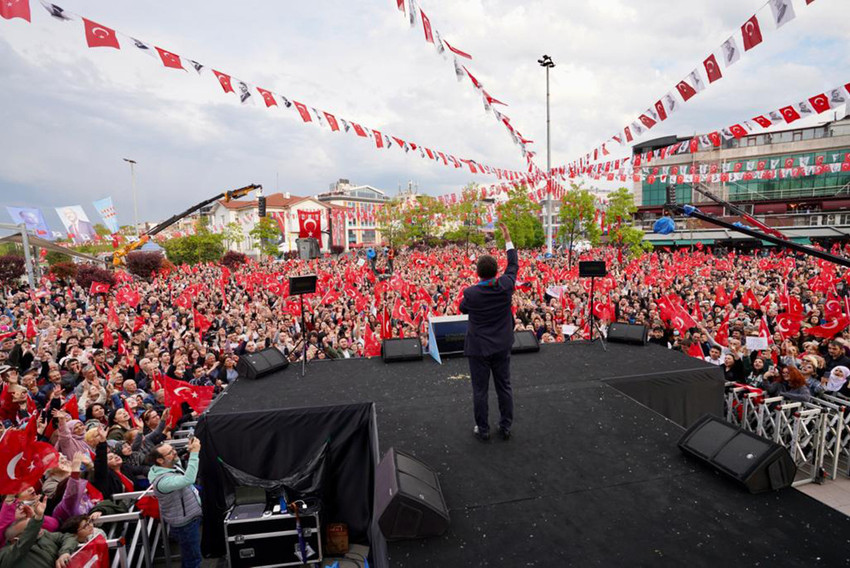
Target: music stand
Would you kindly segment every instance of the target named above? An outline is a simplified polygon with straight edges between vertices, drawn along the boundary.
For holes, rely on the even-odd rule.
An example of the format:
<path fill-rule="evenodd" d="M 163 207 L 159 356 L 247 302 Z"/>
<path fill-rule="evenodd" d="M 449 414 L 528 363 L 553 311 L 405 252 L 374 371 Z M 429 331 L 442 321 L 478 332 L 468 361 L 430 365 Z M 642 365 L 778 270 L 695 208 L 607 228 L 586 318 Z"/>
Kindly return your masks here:
<path fill-rule="evenodd" d="M 593 342 L 593 331 L 595 328 L 600 339 L 603 350 L 607 352 L 604 337 L 594 317 L 594 290 L 595 278 L 607 276 L 607 269 L 604 261 L 579 261 L 579 278 L 588 277 L 591 279 L 591 287 L 589 301 L 589 319 L 590 341 Z"/>
<path fill-rule="evenodd" d="M 307 349 L 307 334 L 304 310 L 303 295 L 315 293 L 317 284 L 317 277 L 314 273 L 313 275 L 295 276 L 289 277 L 289 292 L 291 297 L 296 295 L 300 297 L 300 301 L 302 325 L 302 340 L 303 344 L 302 367 L 302 378 L 306 373 Z"/>

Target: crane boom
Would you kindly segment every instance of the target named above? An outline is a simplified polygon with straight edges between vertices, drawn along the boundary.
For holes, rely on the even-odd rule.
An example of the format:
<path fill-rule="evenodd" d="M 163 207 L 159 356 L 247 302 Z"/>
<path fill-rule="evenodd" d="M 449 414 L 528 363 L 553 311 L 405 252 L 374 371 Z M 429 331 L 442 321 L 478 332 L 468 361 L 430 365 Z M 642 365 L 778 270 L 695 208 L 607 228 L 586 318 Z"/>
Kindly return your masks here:
<path fill-rule="evenodd" d="M 226 191 L 192 206 L 186 210 L 173 216 L 158 224 L 141 235 L 138 240 L 123 246 L 115 251 L 113 255 L 113 264 L 118 265 L 122 264 L 127 254 L 139 248 L 149 241 L 151 237 L 157 234 L 198 210 L 220 199 L 224 199 L 225 202 L 240 198 L 255 190 L 261 190 L 262 186 L 258 184 L 253 184 L 240 188 Z"/>

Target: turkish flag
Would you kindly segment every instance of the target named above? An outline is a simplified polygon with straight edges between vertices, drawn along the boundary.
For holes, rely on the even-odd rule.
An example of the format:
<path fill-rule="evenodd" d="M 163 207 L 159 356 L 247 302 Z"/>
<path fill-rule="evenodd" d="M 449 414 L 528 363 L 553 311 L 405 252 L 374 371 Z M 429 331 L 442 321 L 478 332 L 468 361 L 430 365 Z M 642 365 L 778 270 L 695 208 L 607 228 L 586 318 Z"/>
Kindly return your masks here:
<path fill-rule="evenodd" d="M 109 554 L 107 541 L 103 535 L 99 535 L 88 542 L 82 547 L 72 554 L 65 568 L 109 568 L 110 563 L 109 558 Z"/>
<path fill-rule="evenodd" d="M 178 55 L 158 47 L 155 47 L 163 63 L 166 67 L 178 69 L 184 69 Z"/>
<path fill-rule="evenodd" d="M 392 338 L 392 332 L 391 319 L 387 309 L 386 304 L 383 309 L 381 321 L 381 339 L 388 339 Z"/>
<path fill-rule="evenodd" d="M 661 121 L 665 121 L 667 117 L 667 113 L 663 103 L 659 99 L 654 106 L 656 111 Z"/>
<path fill-rule="evenodd" d="M 800 116 L 796 109 L 793 108 L 793 106 L 788 106 L 780 109 L 780 112 L 788 124 L 796 120 L 800 119 Z"/>
<path fill-rule="evenodd" d="M 850 323 L 850 318 L 844 316 L 840 316 L 827 323 L 820 326 L 815 326 L 807 329 L 806 332 L 810 335 L 822 338 L 831 338 L 841 333 Z"/>
<path fill-rule="evenodd" d="M 699 151 L 699 141 L 697 137 L 695 137 L 690 140 L 689 144 L 689 148 L 691 153 L 695 153 Z"/>
<path fill-rule="evenodd" d="M 52 445 L 30 439 L 29 428 L 25 430 L 8 429 L 0 442 L 0 473 L 0 493 L 5 494 L 15 494 L 27 487 L 35 485 L 39 481 L 46 470 L 56 466 L 58 462 L 58 453 Z"/>
<path fill-rule="evenodd" d="M 708 136 L 711 142 L 714 147 L 720 147 L 721 143 L 721 138 L 719 132 L 714 132 L 708 133 Z"/>
<path fill-rule="evenodd" d="M 759 304 L 758 300 L 752 290 L 748 288 L 742 298 L 742 304 L 746 307 L 756 310 L 761 309 L 761 305 Z"/>
<path fill-rule="evenodd" d="M 367 137 L 367 134 L 363 127 L 358 124 L 351 122 L 351 124 L 355 131 L 358 136 L 363 137 Z"/>
<path fill-rule="evenodd" d="M 310 237 L 320 239 L 321 237 L 321 211 L 298 211 L 299 231 L 299 238 L 306 238 Z"/>
<path fill-rule="evenodd" d="M 30 11 L 29 0 L 3 0 L 0 3 L 0 16 L 6 19 L 21 18 L 31 23 L 31 15 Z"/>
<path fill-rule="evenodd" d="M 145 323 L 145 318 L 140 314 L 134 318 L 133 331 L 133 333 L 135 333 L 142 329 Z"/>
<path fill-rule="evenodd" d="M 710 83 L 722 78 L 722 74 L 718 65 L 714 54 L 711 54 L 704 62 L 704 66 Z"/>
<path fill-rule="evenodd" d="M 627 141 L 627 142 L 631 142 L 633 140 L 633 136 L 632 135 L 629 127 L 625 127 L 624 129 L 625 137 Z"/>
<path fill-rule="evenodd" d="M 683 337 L 687 331 L 692 328 L 697 327 L 697 324 L 691 316 L 683 308 L 676 306 L 677 310 L 671 321 L 671 325 L 678 330 Z"/>
<path fill-rule="evenodd" d="M 728 313 L 718 328 L 715 334 L 715 341 L 719 344 L 724 346 L 728 346 L 729 328 L 729 318 Z"/>
<path fill-rule="evenodd" d="M 90 20 L 83 18 L 87 43 L 90 48 L 99 47 L 111 47 L 121 49 L 115 31 Z"/>
<path fill-rule="evenodd" d="M 215 75 L 223 89 L 225 93 L 234 93 L 230 76 L 220 72 L 213 70 L 214 75 Z"/>
<path fill-rule="evenodd" d="M 757 162 L 757 170 L 760 171 L 764 171 L 766 167 L 766 161 L 762 160 L 761 160 Z"/>
<path fill-rule="evenodd" d="M 107 319 L 108 323 L 118 328 L 120 322 L 117 313 L 114 308 L 114 304 L 110 303 L 108 309 L 107 315 Z"/>
<path fill-rule="evenodd" d="M 761 115 L 756 117 L 753 120 L 763 127 L 766 128 L 771 127 L 772 123 L 769 119 Z"/>
<path fill-rule="evenodd" d="M 455 54 L 460 56 L 471 60 L 472 56 L 450 45 L 447 41 L 443 40 L 443 42 L 449 49 L 451 51 Z"/>
<path fill-rule="evenodd" d="M 106 283 L 96 282 L 97 281 L 92 281 L 89 294 L 107 293 L 110 289 L 110 285 Z"/>
<path fill-rule="evenodd" d="M 337 120 L 334 115 L 324 111 L 324 114 L 332 131 L 339 131 L 339 125 Z"/>
<path fill-rule="evenodd" d="M 278 106 L 276 101 L 272 93 L 268 90 L 257 87 L 257 90 L 261 95 L 267 107 L 267 108 L 273 106 Z"/>
<path fill-rule="evenodd" d="M 211 322 L 202 314 L 196 310 L 193 310 L 194 327 L 198 330 L 202 337 L 211 326 Z"/>
<path fill-rule="evenodd" d="M 365 348 L 364 353 L 366 357 L 381 356 L 381 343 L 379 339 L 372 329 L 371 325 L 367 323 L 365 333 Z"/>
<path fill-rule="evenodd" d="M 424 13 L 420 7 L 420 13 L 421 19 L 423 26 L 425 38 L 426 41 L 433 44 L 434 42 L 433 34 L 431 25 L 430 21 Z"/>
<path fill-rule="evenodd" d="M 758 20 L 755 14 L 741 27 L 743 38 L 744 51 L 748 51 L 762 42 L 762 37 Z"/>
<path fill-rule="evenodd" d="M 643 114 L 641 115 L 640 115 L 639 119 L 648 129 L 653 127 L 656 123 L 653 119 L 648 116 L 644 114 Z"/>
<path fill-rule="evenodd" d="M 727 305 L 730 301 L 726 291 L 723 286 L 717 286 L 715 293 L 715 304 L 722 307 Z"/>
<path fill-rule="evenodd" d="M 737 140 L 746 136 L 747 136 L 747 131 L 739 124 L 735 124 L 730 127 L 730 131 Z"/>
<path fill-rule="evenodd" d="M 826 95 L 822 93 L 814 97 L 808 99 L 815 111 L 820 114 L 821 113 L 830 110 L 829 101 Z"/>
<path fill-rule="evenodd" d="M 697 94 L 693 87 L 684 80 L 677 84 L 676 88 L 682 97 L 684 101 L 687 101 L 695 95 Z"/>
<path fill-rule="evenodd" d="M 785 162 L 784 163 L 785 168 L 793 168 L 794 164 L 794 159 L 792 158 L 786 158 Z"/>
<path fill-rule="evenodd" d="M 37 331 L 34 324 L 32 318 L 29 318 L 27 322 L 26 327 L 25 335 L 28 340 L 31 340 L 37 336 Z"/>
<path fill-rule="evenodd" d="M 306 106 L 302 103 L 295 101 L 292 102 L 296 107 L 301 117 L 304 122 L 312 122 L 312 118 Z"/>
<path fill-rule="evenodd" d="M 785 339 L 795 336 L 799 332 L 802 319 L 802 317 L 788 312 L 778 313 L 775 319 L 776 327 L 776 331 Z"/>
<path fill-rule="evenodd" d="M 165 393 L 165 405 L 172 409 L 172 417 L 175 421 L 180 418 L 179 408 L 185 401 L 195 411 L 199 413 L 203 412 L 210 404 L 214 395 L 215 386 L 199 386 L 191 385 L 185 382 L 177 380 L 167 376 L 163 376 L 163 385 Z"/>

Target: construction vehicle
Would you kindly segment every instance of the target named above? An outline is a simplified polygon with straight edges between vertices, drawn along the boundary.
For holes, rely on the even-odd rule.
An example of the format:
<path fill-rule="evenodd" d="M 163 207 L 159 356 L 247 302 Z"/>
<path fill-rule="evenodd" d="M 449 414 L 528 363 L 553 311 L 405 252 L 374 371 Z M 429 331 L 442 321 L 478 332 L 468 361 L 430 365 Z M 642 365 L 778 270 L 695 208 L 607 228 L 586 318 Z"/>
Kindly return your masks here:
<path fill-rule="evenodd" d="M 226 191 L 199 203 L 182 212 L 171 217 L 142 234 L 136 241 L 127 244 L 115 250 L 113 254 L 113 265 L 122 265 L 125 261 L 125 257 L 130 253 L 140 248 L 154 236 L 174 224 L 198 210 L 218 200 L 222 199 L 226 202 L 243 197 L 252 191 L 257 190 L 261 191 L 263 186 L 256 184 L 252 184 L 241 188 Z"/>

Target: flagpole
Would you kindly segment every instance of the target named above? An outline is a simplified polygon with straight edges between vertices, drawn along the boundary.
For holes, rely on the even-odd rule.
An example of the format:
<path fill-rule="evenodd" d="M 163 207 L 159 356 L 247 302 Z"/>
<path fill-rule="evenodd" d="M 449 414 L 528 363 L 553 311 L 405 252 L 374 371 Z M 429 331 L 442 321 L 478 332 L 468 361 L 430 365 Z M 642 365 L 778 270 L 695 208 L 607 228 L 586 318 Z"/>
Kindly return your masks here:
<path fill-rule="evenodd" d="M 538 62 L 546 70 L 546 119 L 547 141 L 547 163 L 546 192 L 547 196 L 546 215 L 547 234 L 546 239 L 548 255 L 552 255 L 552 242 L 553 238 L 552 221 L 552 198 L 551 175 L 551 148 L 550 125 L 550 93 L 549 70 L 555 66 L 554 62 L 550 56 L 544 54 Z"/>
<path fill-rule="evenodd" d="M 134 223 L 135 235 L 138 239 L 139 235 L 138 223 L 137 204 L 137 199 L 136 184 L 135 171 L 134 166 L 138 163 L 134 160 L 126 158 L 122 159 L 130 164 L 131 174 L 131 179 L 133 199 L 134 215 Z"/>

